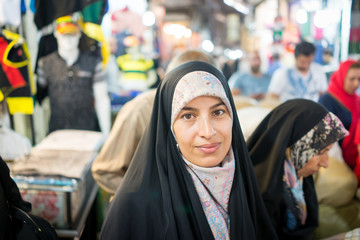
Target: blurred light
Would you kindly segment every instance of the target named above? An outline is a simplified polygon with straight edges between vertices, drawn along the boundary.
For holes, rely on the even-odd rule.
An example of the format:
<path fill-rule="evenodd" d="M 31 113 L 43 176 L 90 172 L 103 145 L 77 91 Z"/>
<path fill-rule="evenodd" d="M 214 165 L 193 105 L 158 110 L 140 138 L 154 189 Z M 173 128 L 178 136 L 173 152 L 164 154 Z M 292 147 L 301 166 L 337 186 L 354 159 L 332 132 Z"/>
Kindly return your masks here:
<path fill-rule="evenodd" d="M 324 10 L 319 10 L 321 11 L 317 11 L 314 16 L 314 25 L 318 28 L 323 28 L 327 27 L 330 23 L 330 17 L 328 16 L 331 16 L 328 11 Z"/>
<path fill-rule="evenodd" d="M 214 43 L 213 45 L 212 41 L 208 40 L 204 40 L 202 43 L 202 47 L 205 51 L 210 52 L 212 52 L 214 49 Z"/>
<path fill-rule="evenodd" d="M 322 39 L 321 42 L 321 44 L 323 48 L 327 48 L 329 46 L 328 42 L 324 39 Z"/>
<path fill-rule="evenodd" d="M 230 0 L 223 0 L 224 3 L 229 6 L 232 7 L 238 11 L 246 15 L 249 13 L 249 8 L 241 2 L 240 1 Z"/>
<path fill-rule="evenodd" d="M 307 11 L 304 9 L 299 9 L 296 13 L 296 21 L 300 24 L 305 24 L 308 20 Z"/>
<path fill-rule="evenodd" d="M 145 12 L 142 18 L 142 21 L 145 26 L 150 27 L 154 25 L 155 23 L 155 16 L 153 12 L 149 11 L 148 11 L 146 12 Z"/>
<path fill-rule="evenodd" d="M 239 50 L 240 49 L 236 50 L 226 49 L 224 51 L 224 55 L 230 59 L 235 60 L 243 57 L 243 51 Z"/>
<path fill-rule="evenodd" d="M 192 31 L 190 29 L 186 29 L 184 35 L 185 38 L 190 38 L 192 35 Z"/>
<path fill-rule="evenodd" d="M 306 11 L 311 12 L 312 12 L 322 9 L 322 5 L 321 1 L 317 1 L 310 0 L 306 1 L 301 1 L 301 5 Z"/>
<path fill-rule="evenodd" d="M 169 24 L 165 24 L 164 28 L 163 28 L 165 33 L 169 35 L 171 35 L 177 39 L 186 38 L 190 38 L 192 34 L 192 30 L 182 25 L 178 24 L 173 24 L 167 23 Z"/>

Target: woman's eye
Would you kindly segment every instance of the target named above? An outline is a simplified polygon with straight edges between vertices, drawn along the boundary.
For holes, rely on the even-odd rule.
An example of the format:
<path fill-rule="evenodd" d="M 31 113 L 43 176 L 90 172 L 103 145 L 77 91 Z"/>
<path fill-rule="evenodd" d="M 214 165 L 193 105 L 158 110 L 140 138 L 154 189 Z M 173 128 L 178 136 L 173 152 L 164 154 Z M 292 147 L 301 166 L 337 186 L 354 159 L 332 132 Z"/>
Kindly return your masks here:
<path fill-rule="evenodd" d="M 191 114 L 183 114 L 181 117 L 182 119 L 189 120 L 193 118 L 193 115 Z"/>
<path fill-rule="evenodd" d="M 323 150 L 321 151 L 316 155 L 320 155 L 320 156 L 325 154 L 329 151 L 327 150 Z"/>
<path fill-rule="evenodd" d="M 226 112 L 224 110 L 220 109 L 213 112 L 215 113 L 212 113 L 216 116 L 220 116 L 224 114 Z"/>

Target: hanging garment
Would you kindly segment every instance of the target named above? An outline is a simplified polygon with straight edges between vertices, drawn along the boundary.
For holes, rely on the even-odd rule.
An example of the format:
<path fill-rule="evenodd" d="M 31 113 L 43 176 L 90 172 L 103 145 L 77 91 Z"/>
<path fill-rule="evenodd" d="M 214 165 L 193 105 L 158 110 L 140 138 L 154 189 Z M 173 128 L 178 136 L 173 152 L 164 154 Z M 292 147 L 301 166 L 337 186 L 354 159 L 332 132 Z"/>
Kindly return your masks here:
<path fill-rule="evenodd" d="M 146 59 L 142 56 L 138 58 L 134 58 L 129 54 L 118 56 L 117 61 L 118 65 L 123 74 L 121 81 L 122 87 L 127 90 L 134 90 L 143 91 L 148 88 L 148 72 L 153 69 L 154 64 L 151 59 Z"/>
<path fill-rule="evenodd" d="M 0 1 L 0 23 L 1 25 L 5 25 L 7 24 L 13 26 L 19 27 L 21 23 L 21 1 L 19 0 L 12 0 L 10 1 Z"/>
<path fill-rule="evenodd" d="M 90 19 L 96 23 L 101 23 L 102 18 L 107 10 L 107 0 L 82 0 L 78 1 L 68 0 L 64 0 L 60 1 L 56 0 L 35 0 L 35 12 L 34 21 L 38 29 L 41 29 L 46 26 L 52 23 L 56 19 L 60 17 L 84 10 L 86 14 L 86 21 L 90 21 Z M 92 12 L 91 17 L 90 16 L 89 12 Z M 97 12 L 92 10 L 97 9 Z"/>
<path fill-rule="evenodd" d="M 18 113 L 31 114 L 33 113 L 33 102 L 32 95 L 34 95 L 36 91 L 35 84 L 32 73 L 30 62 L 30 56 L 24 39 L 19 35 L 4 29 L 0 37 L 0 88 L 3 96 L 8 102 L 10 114 Z"/>
<path fill-rule="evenodd" d="M 40 59 L 37 73 L 39 85 L 44 89 L 48 88 L 48 94 L 50 99 L 51 113 L 49 127 L 50 132 L 60 129 L 71 129 L 98 130 L 98 124 L 94 104 L 93 85 L 98 82 L 104 81 L 105 73 L 102 71 L 100 61 L 97 56 L 90 53 L 81 53 L 77 61 L 71 66 L 67 66 L 65 60 L 61 58 L 57 51 L 50 54 Z"/>

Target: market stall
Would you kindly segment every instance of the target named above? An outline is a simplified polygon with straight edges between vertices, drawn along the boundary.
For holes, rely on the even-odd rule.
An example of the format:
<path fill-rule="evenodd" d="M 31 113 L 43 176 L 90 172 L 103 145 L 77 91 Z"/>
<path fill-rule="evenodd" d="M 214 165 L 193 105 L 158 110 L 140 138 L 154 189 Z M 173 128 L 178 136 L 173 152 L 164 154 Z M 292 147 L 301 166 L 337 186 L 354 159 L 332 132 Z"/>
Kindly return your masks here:
<path fill-rule="evenodd" d="M 50 134 L 35 147 L 31 150 L 30 154 L 25 156 L 18 160 L 9 163 L 12 177 L 17 184 L 24 200 L 29 201 L 32 205 L 32 213 L 47 220 L 54 226 L 59 237 L 72 238 L 80 236 L 85 226 L 85 222 L 94 203 L 98 188 L 93 178 L 90 169 L 91 165 L 103 141 L 101 132 L 78 130 L 59 130 Z"/>

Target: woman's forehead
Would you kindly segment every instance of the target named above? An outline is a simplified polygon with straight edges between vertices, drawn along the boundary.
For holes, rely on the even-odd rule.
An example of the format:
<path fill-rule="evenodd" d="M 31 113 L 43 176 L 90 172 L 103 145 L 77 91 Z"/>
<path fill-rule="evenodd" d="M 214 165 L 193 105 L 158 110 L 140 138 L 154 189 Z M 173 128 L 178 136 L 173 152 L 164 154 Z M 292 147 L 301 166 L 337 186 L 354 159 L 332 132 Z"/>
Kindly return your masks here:
<path fill-rule="evenodd" d="M 191 108 L 196 108 L 201 104 L 211 105 L 210 107 L 212 107 L 212 105 L 224 104 L 225 104 L 221 98 L 216 96 L 201 95 L 201 96 L 196 97 L 184 105 L 183 109 L 189 106 L 193 107 Z"/>
<path fill-rule="evenodd" d="M 175 89 L 172 101 L 172 113 L 171 122 L 173 122 L 176 117 L 183 107 L 187 105 L 191 101 L 196 98 L 202 96 L 211 96 L 221 98 L 231 113 L 231 118 L 232 116 L 231 106 L 227 96 L 224 88 L 220 80 L 214 75 L 208 72 L 204 71 L 194 71 L 184 75 L 179 81 Z"/>

